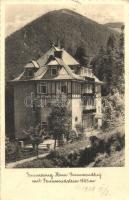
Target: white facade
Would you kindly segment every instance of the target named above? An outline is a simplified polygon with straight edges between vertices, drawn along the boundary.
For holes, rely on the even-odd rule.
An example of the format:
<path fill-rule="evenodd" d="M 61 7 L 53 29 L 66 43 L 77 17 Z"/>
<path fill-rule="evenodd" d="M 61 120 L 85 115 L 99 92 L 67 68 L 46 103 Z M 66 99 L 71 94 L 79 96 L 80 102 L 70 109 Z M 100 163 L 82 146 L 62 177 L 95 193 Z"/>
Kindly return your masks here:
<path fill-rule="evenodd" d="M 78 124 L 82 124 L 82 103 L 81 98 L 76 98 L 78 99 L 74 98 L 72 100 L 72 128 L 73 130 L 76 129 L 76 125 Z"/>

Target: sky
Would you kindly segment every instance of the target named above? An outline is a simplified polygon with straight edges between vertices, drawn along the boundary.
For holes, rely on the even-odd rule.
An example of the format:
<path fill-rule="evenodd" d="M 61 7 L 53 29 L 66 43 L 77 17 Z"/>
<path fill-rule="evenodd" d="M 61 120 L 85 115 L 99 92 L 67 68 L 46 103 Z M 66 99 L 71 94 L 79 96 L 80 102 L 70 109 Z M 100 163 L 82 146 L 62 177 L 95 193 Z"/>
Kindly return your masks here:
<path fill-rule="evenodd" d="M 44 14 L 50 11 L 55 10 L 63 9 L 63 8 L 72 10 L 89 18 L 97 22 L 102 24 L 110 22 L 124 22 L 124 9 L 122 5 L 118 4 L 110 5 L 112 4 L 89 4 L 85 5 L 80 3 L 76 3 L 78 2 L 74 0 L 72 4 L 69 3 L 65 4 L 45 4 L 19 4 L 21 5 L 15 4 L 10 4 L 6 5 L 5 14 L 5 21 L 6 19 L 5 26 L 5 32 L 6 36 L 7 36 L 24 26 L 28 23 L 39 17 Z"/>

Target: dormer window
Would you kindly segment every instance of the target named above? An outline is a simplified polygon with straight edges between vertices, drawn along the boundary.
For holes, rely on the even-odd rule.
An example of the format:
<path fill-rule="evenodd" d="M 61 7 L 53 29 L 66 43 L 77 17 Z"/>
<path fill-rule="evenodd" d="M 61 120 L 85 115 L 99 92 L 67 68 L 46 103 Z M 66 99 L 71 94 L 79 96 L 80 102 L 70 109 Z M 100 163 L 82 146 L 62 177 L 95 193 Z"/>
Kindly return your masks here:
<path fill-rule="evenodd" d="M 32 77 L 33 75 L 33 73 L 30 69 L 28 72 L 28 77 Z"/>
<path fill-rule="evenodd" d="M 26 69 L 26 73 L 25 73 L 27 78 L 29 78 L 33 77 L 34 71 L 31 69 Z"/>
<path fill-rule="evenodd" d="M 52 76 L 56 76 L 57 74 L 57 68 L 56 67 L 52 67 L 51 70 L 51 74 Z"/>

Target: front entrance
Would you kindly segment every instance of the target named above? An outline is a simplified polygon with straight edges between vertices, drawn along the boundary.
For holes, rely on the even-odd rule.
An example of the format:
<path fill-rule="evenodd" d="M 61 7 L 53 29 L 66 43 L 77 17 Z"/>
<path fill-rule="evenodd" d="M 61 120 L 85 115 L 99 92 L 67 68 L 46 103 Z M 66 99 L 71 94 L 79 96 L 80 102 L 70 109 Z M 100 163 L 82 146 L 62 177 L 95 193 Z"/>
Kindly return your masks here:
<path fill-rule="evenodd" d="M 85 114 L 84 116 L 83 114 L 83 119 L 82 124 L 83 122 L 83 128 L 86 129 L 92 129 L 94 126 L 94 115 L 92 114 Z"/>

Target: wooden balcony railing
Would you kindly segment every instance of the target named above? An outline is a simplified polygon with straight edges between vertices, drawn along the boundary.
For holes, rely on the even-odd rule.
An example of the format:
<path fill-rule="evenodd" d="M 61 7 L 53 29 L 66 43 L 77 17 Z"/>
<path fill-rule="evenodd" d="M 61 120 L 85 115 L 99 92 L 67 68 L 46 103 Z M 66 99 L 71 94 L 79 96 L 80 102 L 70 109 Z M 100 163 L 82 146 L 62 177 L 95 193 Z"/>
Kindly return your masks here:
<path fill-rule="evenodd" d="M 92 110 L 96 109 L 96 106 L 94 105 L 83 105 L 82 108 L 83 106 L 83 110 Z"/>

